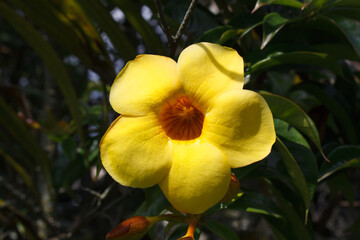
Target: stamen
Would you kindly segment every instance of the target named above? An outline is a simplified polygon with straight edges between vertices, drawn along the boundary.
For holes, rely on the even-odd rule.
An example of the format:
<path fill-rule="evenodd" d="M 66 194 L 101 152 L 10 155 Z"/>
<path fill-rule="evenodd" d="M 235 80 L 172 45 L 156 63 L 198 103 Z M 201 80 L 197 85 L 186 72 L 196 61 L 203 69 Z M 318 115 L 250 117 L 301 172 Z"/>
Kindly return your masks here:
<path fill-rule="evenodd" d="M 196 138 L 201 135 L 204 118 L 204 114 L 192 104 L 192 102 L 186 97 L 181 97 L 175 104 L 166 106 L 160 114 L 160 121 L 164 130 L 168 136 L 172 139 L 177 140 L 191 140 Z"/>

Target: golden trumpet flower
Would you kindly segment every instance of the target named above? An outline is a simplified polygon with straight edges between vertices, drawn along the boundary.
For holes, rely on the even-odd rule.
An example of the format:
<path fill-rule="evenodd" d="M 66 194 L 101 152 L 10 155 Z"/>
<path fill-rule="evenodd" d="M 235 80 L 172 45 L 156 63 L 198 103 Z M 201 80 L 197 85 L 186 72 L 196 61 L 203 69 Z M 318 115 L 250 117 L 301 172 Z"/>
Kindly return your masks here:
<path fill-rule="evenodd" d="M 141 55 L 130 61 L 118 75 L 110 90 L 110 102 L 114 110 L 121 114 L 111 125 L 100 143 L 101 159 L 105 169 L 119 183 L 126 186 L 145 188 L 158 184 L 171 204 L 180 212 L 195 214 L 202 213 L 221 200 L 228 191 L 231 177 L 231 169 L 245 166 L 262 159 L 268 155 L 275 140 L 275 133 L 272 114 L 265 100 L 257 93 L 243 89 L 244 68 L 242 59 L 235 50 L 215 44 L 207 43 L 197 43 L 186 48 L 180 55 L 177 63 L 168 57 L 153 55 Z"/>

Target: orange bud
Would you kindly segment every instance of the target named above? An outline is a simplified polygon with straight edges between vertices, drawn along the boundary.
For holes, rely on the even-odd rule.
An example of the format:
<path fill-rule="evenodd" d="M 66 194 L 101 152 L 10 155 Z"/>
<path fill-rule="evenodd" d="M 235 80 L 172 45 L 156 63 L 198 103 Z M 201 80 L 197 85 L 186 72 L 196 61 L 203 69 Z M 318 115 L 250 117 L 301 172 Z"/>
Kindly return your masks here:
<path fill-rule="evenodd" d="M 140 216 L 136 216 L 131 218 L 130 218 L 122 222 L 109 232 L 106 236 L 107 239 L 112 240 L 132 239 L 139 238 L 144 235 L 146 234 L 146 233 L 151 227 L 154 222 L 152 221 L 148 221 L 151 219 L 146 217 Z"/>
<path fill-rule="evenodd" d="M 222 202 L 227 202 L 231 200 L 236 197 L 238 193 L 240 190 L 240 184 L 238 180 L 234 174 L 232 172 L 231 177 L 231 179 L 228 191 L 227 192 L 221 201 Z"/>

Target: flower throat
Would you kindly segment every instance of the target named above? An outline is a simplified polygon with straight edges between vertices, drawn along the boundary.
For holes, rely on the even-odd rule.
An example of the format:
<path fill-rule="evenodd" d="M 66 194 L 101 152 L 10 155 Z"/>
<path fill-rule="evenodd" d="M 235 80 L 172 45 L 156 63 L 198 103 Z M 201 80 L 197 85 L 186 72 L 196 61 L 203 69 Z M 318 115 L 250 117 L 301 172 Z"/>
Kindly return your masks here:
<path fill-rule="evenodd" d="M 168 105 L 164 107 L 160 114 L 160 121 L 163 128 L 166 133 L 171 139 L 178 140 L 191 140 L 196 138 L 200 136 L 202 131 L 203 124 L 204 118 L 204 114 L 194 106 L 190 100 L 186 97 L 181 97 L 176 103 L 172 105 Z"/>

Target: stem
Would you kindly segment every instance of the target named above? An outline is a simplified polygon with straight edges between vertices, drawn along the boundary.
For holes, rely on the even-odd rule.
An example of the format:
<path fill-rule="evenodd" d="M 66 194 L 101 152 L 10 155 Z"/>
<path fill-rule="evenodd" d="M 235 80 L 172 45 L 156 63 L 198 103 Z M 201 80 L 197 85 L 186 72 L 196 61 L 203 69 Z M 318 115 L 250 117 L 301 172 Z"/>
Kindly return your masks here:
<path fill-rule="evenodd" d="M 178 41 L 179 40 L 186 26 L 190 19 L 190 17 L 195 7 L 197 0 L 192 0 L 192 1 L 184 17 L 182 22 L 179 27 L 174 39 L 176 41 Z"/>
<path fill-rule="evenodd" d="M 194 239 L 194 235 L 197 225 L 199 221 L 202 216 L 203 215 L 192 215 L 191 218 L 188 229 L 187 228 L 187 232 L 186 235 L 179 239 Z"/>
<path fill-rule="evenodd" d="M 168 42 L 170 46 L 170 48 L 172 48 L 174 43 L 174 39 L 170 32 L 170 29 L 166 22 L 165 17 L 162 6 L 160 0 L 155 0 L 156 5 L 158 13 L 159 22 L 160 26 L 166 35 Z"/>
<path fill-rule="evenodd" d="M 160 0 L 155 0 L 156 5 L 158 12 L 159 23 L 161 27 L 166 35 L 169 44 L 170 50 L 169 57 L 174 58 L 177 47 L 178 44 L 184 31 L 186 26 L 190 19 L 190 17 L 196 5 L 197 1 L 198 0 L 192 0 L 188 9 L 186 12 L 184 17 L 177 31 L 175 37 L 171 34 L 169 26 L 166 23 L 164 14 Z"/>

